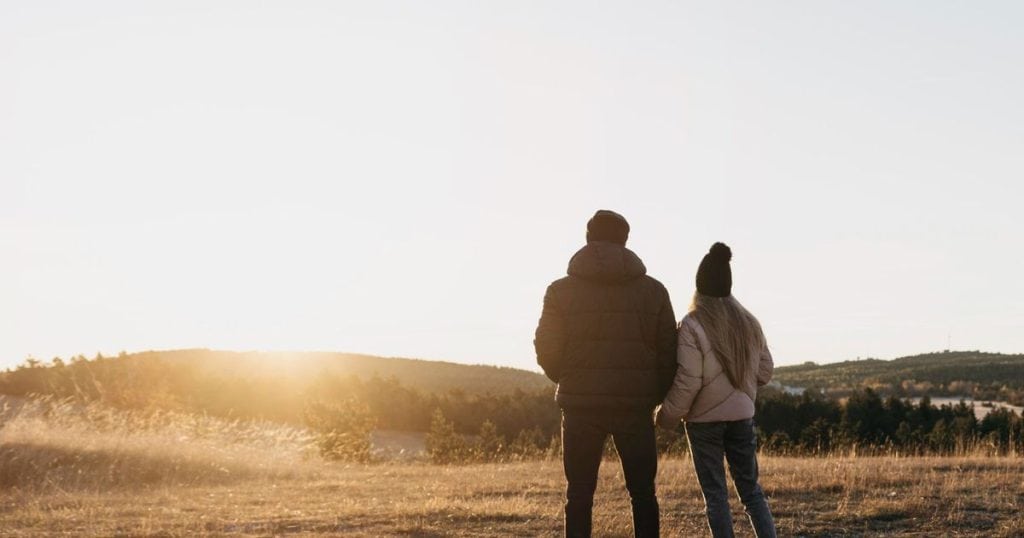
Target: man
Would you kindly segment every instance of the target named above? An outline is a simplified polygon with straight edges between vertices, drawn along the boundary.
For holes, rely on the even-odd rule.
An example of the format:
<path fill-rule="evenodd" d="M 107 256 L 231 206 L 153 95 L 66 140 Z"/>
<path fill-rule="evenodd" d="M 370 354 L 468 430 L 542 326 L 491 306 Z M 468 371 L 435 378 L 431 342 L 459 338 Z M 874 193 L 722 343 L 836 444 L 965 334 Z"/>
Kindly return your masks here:
<path fill-rule="evenodd" d="M 612 211 L 598 210 L 587 224 L 587 244 L 569 260 L 568 276 L 555 281 L 547 289 L 534 343 L 538 362 L 547 376 L 558 384 L 556 399 L 562 410 L 563 463 L 567 482 L 565 513 L 565 536 L 590 537 L 593 499 L 606 438 L 611 435 L 618 451 L 632 504 L 634 531 L 636 537 L 659 536 L 659 512 L 654 483 L 657 465 L 653 410 L 662 400 L 672 382 L 676 366 L 677 325 L 667 291 L 661 283 L 646 274 L 646 268 L 638 256 L 625 247 L 630 227 L 624 217 Z"/>

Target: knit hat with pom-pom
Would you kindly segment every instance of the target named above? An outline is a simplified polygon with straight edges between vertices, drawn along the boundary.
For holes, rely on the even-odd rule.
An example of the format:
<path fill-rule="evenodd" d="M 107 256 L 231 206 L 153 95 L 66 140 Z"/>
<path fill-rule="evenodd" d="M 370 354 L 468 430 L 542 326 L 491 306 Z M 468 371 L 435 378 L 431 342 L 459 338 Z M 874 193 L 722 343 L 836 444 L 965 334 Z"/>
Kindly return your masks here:
<path fill-rule="evenodd" d="M 732 278 L 730 262 L 732 256 L 731 249 L 723 243 L 715 242 L 700 263 L 696 276 L 696 287 L 699 294 L 714 297 L 726 297 L 731 294 Z"/>

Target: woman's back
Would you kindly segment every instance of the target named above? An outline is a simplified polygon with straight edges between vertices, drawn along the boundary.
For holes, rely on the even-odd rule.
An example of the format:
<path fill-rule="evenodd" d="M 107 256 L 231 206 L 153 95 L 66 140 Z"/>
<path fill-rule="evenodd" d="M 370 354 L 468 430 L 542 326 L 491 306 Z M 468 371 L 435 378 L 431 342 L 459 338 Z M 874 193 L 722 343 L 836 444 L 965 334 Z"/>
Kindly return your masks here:
<path fill-rule="evenodd" d="M 753 417 L 757 387 L 765 384 L 771 379 L 773 364 L 760 324 L 731 294 L 732 280 L 730 264 L 732 253 L 728 246 L 716 242 L 701 261 L 696 277 L 696 291 L 689 312 L 679 324 L 676 378 L 664 401 L 659 416 L 669 422 L 684 419 L 689 422 L 706 422 L 743 420 Z"/>
<path fill-rule="evenodd" d="M 740 420 L 753 417 L 757 388 L 770 380 L 773 366 L 770 352 L 762 342 L 753 342 L 757 353 L 746 353 L 738 359 L 747 362 L 735 384 L 722 359 L 716 352 L 716 347 L 696 312 L 691 312 L 681 321 L 679 329 L 679 365 L 685 375 L 701 379 L 685 417 L 686 421 L 701 422 Z M 683 404 L 688 395 L 676 390 L 676 384 L 665 400 L 671 406 L 675 403 Z"/>

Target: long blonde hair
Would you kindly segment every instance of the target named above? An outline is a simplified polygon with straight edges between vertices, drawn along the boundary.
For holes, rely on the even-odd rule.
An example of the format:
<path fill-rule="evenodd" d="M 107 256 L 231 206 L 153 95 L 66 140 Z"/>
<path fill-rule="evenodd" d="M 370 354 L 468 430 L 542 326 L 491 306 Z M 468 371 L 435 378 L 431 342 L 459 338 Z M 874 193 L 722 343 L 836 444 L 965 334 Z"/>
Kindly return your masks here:
<path fill-rule="evenodd" d="M 759 321 L 731 295 L 724 297 L 714 297 L 698 293 L 694 294 L 690 310 L 705 331 L 714 352 L 722 364 L 724 372 L 732 385 L 737 389 L 742 388 L 746 379 L 751 373 L 765 345 L 765 339 Z"/>

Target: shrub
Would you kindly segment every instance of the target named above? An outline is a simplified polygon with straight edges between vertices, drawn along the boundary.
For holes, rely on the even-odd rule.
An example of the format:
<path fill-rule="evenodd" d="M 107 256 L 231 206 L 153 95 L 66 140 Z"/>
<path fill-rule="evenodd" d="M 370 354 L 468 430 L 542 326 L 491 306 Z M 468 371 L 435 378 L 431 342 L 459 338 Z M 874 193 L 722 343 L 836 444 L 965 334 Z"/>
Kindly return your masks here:
<path fill-rule="evenodd" d="M 440 464 L 463 463 L 469 460 L 471 453 L 469 445 L 462 436 L 455 431 L 454 424 L 446 418 L 440 409 L 436 409 L 432 416 L 430 428 L 425 439 L 428 456 L 432 462 Z"/>
<path fill-rule="evenodd" d="M 304 414 L 305 423 L 316 434 L 316 443 L 322 456 L 327 459 L 343 461 L 364 462 L 371 460 L 371 446 L 370 435 L 377 423 L 367 406 L 359 400 L 351 398 L 335 403 L 328 404 L 320 402 L 314 402 L 308 405 Z"/>
<path fill-rule="evenodd" d="M 550 444 L 550 440 L 545 438 L 539 428 L 534 427 L 532 428 L 520 430 L 515 438 L 510 445 L 509 450 L 512 457 L 519 460 L 537 459 L 545 456 Z"/>
<path fill-rule="evenodd" d="M 489 420 L 485 420 L 481 426 L 475 446 L 476 459 L 485 462 L 499 461 L 503 457 L 504 445 L 504 440 L 497 432 L 496 426 Z"/>

